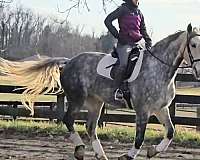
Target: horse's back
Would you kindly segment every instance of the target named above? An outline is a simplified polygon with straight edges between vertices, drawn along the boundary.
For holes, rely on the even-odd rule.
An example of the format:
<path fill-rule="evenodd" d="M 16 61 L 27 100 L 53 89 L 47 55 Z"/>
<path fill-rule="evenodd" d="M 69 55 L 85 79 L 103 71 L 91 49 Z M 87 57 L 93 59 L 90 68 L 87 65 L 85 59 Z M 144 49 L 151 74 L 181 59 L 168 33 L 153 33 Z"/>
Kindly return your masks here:
<path fill-rule="evenodd" d="M 72 89 L 76 90 L 80 90 L 81 87 L 84 90 L 85 87 L 85 90 L 94 84 L 97 76 L 97 70 L 96 72 L 97 65 L 101 58 L 106 55 L 104 53 L 94 52 L 84 52 L 72 58 L 69 62 L 64 68 L 61 74 L 61 82 L 64 89 L 64 90 L 68 90 Z"/>
<path fill-rule="evenodd" d="M 104 55 L 105 57 L 106 53 L 98 52 L 84 52 L 79 54 L 73 58 L 71 59 L 79 59 L 84 58 L 89 61 L 89 60 L 93 59 L 92 60 L 98 59 L 99 61 Z"/>

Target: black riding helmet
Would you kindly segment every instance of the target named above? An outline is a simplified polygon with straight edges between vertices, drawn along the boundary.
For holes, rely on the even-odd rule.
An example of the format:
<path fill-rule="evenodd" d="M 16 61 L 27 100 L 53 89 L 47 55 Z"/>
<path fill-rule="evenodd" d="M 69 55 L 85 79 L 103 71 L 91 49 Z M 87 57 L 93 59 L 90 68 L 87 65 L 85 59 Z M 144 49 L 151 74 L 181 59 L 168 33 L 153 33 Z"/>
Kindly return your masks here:
<path fill-rule="evenodd" d="M 132 3 L 132 0 L 122 0 L 127 3 Z"/>
<path fill-rule="evenodd" d="M 132 1 L 133 0 L 122 0 L 130 6 L 137 7 L 138 7 L 139 4 L 138 2 L 138 5 L 134 5 Z"/>

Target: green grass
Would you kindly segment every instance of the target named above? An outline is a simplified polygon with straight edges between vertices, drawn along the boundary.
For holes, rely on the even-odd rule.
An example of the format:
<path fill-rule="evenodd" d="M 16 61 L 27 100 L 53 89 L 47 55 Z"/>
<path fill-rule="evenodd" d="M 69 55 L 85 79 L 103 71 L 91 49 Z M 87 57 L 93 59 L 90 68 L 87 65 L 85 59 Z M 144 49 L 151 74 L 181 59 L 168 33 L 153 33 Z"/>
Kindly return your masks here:
<path fill-rule="evenodd" d="M 29 121 L 25 121 L 19 120 L 15 121 L 9 120 L 0 120 L 0 128 L 4 130 L 5 132 L 14 131 L 13 133 L 18 134 L 35 135 L 39 135 L 37 134 L 44 135 L 49 135 L 54 134 L 61 135 L 65 133 L 66 133 L 66 129 L 62 126 L 64 125 L 58 125 L 54 123 L 45 122 L 39 121 L 41 122 Z"/>
<path fill-rule="evenodd" d="M 0 128 L 2 132 L 2 133 L 17 134 L 29 136 L 35 136 L 62 135 L 66 135 L 67 130 L 64 125 L 58 125 L 52 122 L 47 122 L 21 121 L 23 120 L 12 121 L 0 120 Z M 98 135 L 101 140 L 108 141 L 112 141 L 119 140 L 119 142 L 133 142 L 134 140 L 134 133 L 135 131 L 133 127 L 115 126 L 111 126 L 113 127 L 106 127 L 103 129 L 98 129 Z M 175 136 L 174 141 L 177 145 L 191 147 L 199 147 L 200 145 L 200 133 L 198 133 L 194 131 L 188 131 L 180 129 L 178 129 Z M 163 136 L 163 131 L 155 130 L 151 129 L 147 129 L 145 137 L 145 143 L 150 144 L 148 143 L 155 144 L 159 143 Z M 87 135 L 85 129 L 86 128 L 82 125 L 76 125 L 76 129 L 80 134 L 83 138 Z"/>

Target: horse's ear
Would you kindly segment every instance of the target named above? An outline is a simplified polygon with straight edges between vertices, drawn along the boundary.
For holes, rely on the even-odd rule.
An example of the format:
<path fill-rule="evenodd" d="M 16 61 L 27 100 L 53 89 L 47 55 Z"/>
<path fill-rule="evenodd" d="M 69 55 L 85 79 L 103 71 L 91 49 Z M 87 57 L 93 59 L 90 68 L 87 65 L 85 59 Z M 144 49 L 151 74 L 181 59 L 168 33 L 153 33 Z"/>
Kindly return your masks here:
<path fill-rule="evenodd" d="M 191 22 L 187 27 L 187 32 L 190 33 L 192 32 L 192 27 Z"/>

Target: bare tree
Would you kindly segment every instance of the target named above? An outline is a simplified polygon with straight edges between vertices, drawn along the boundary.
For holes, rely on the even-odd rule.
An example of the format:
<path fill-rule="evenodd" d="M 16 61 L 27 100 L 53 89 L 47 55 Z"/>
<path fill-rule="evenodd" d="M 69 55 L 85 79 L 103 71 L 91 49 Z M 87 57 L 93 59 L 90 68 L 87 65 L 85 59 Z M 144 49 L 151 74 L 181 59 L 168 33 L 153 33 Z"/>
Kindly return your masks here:
<path fill-rule="evenodd" d="M 1 17 L 1 13 L 3 12 L 3 8 L 8 6 L 9 4 L 13 2 L 13 0 L 0 0 L 0 19 Z"/>
<path fill-rule="evenodd" d="M 73 9 L 74 10 L 78 10 L 80 12 L 82 10 L 91 11 L 91 8 L 89 4 L 89 0 L 66 0 L 68 1 L 64 3 L 66 3 L 68 7 L 67 7 L 63 10 L 61 10 L 59 5 L 57 5 L 57 9 L 59 13 L 66 13 L 68 18 L 68 16 L 69 16 Z M 107 5 L 112 3 L 113 4 L 117 5 L 117 4 L 116 0 L 96 0 L 97 5 L 102 7 L 102 8 L 105 13 L 107 10 Z"/>
<path fill-rule="evenodd" d="M 12 3 L 13 0 L 0 0 L 0 36 L 1 34 L 0 41 L 1 45 L 0 46 L 0 54 L 4 54 L 5 49 L 4 46 L 6 43 L 7 45 L 7 32 L 8 34 L 7 30 L 6 21 L 5 23 L 6 19 L 5 21 L 5 16 L 3 12 L 4 8 L 6 7 L 11 3 Z"/>
<path fill-rule="evenodd" d="M 13 0 L 0 0 L 0 8 L 6 7 L 4 6 L 7 5 L 13 2 Z"/>
<path fill-rule="evenodd" d="M 5 51 L 0 56 L 11 59 L 18 59 L 23 58 L 37 54 L 44 54 L 48 56 L 60 56 L 71 57 L 75 55 L 80 52 L 101 50 L 99 46 L 98 38 L 90 35 L 82 35 L 83 30 L 85 26 L 77 26 L 76 28 L 72 27 L 68 21 L 64 21 L 63 23 L 58 23 L 60 19 L 51 19 L 40 15 L 36 15 L 31 11 L 22 7 L 18 7 L 12 10 L 4 7 L 1 13 L 0 26 L 0 50 Z"/>

